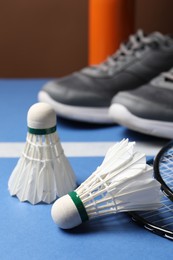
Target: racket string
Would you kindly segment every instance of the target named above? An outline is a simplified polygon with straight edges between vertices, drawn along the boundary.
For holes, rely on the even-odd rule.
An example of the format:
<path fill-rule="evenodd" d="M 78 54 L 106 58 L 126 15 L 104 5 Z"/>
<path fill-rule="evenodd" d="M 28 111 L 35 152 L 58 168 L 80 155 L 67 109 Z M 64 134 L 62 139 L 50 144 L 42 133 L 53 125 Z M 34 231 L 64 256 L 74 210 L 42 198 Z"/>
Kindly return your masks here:
<path fill-rule="evenodd" d="M 173 240 L 173 141 L 172 141 L 161 149 L 154 161 L 154 173 L 156 178 L 161 184 L 163 194 L 161 202 L 162 206 L 158 210 L 152 211 L 138 212 L 130 213 L 135 221 L 147 229 L 154 233 L 162 236 L 169 239 Z"/>
<path fill-rule="evenodd" d="M 138 215 L 139 215 L 147 221 L 148 221 L 153 224 L 158 225 L 162 227 L 171 226 L 173 227 L 173 203 L 170 204 L 172 205 L 167 205 L 165 204 L 157 211 L 138 212 L 137 211 Z M 169 200 L 168 202 L 170 203 Z"/>

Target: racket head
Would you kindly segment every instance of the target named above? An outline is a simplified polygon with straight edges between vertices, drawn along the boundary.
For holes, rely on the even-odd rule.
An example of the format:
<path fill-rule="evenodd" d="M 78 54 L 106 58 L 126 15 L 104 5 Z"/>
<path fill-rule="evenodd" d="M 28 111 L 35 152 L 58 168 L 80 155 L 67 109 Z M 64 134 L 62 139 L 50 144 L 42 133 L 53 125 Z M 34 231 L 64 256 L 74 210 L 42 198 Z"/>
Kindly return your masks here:
<path fill-rule="evenodd" d="M 169 239 L 173 241 L 173 183 L 173 141 L 171 141 L 162 148 L 159 152 L 154 160 L 153 166 L 154 172 L 154 177 L 160 182 L 163 195 L 162 200 L 161 198 L 162 207 L 157 210 L 151 211 L 145 211 L 129 212 L 130 215 L 135 222 L 142 226 L 146 229 L 156 234 Z"/>

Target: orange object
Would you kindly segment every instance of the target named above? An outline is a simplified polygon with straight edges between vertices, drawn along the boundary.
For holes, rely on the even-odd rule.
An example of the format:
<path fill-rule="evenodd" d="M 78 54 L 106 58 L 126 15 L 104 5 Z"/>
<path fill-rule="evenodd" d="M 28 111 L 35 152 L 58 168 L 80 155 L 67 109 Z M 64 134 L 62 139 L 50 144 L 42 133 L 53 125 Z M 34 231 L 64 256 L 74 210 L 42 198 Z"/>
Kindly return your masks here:
<path fill-rule="evenodd" d="M 134 25 L 134 0 L 89 0 L 89 28 L 88 37 L 89 41 L 88 52 L 88 59 L 89 65 L 97 64 L 101 62 L 108 56 L 114 53 L 119 46 L 120 43 L 128 38 L 129 34 L 133 33 Z"/>

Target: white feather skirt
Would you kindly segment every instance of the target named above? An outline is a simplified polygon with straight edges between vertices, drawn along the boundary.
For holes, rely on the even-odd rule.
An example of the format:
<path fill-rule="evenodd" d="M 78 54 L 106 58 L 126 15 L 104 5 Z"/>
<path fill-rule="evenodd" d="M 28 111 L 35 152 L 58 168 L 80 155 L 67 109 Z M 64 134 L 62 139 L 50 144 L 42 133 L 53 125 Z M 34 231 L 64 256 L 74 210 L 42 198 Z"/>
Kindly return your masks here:
<path fill-rule="evenodd" d="M 76 189 L 76 191 L 83 203 L 90 219 L 100 216 L 119 212 L 141 210 L 152 210 L 157 209 L 162 206 L 160 200 L 162 195 L 160 189 L 160 184 L 157 180 L 153 178 L 153 168 L 146 164 L 146 159 L 145 154 L 134 151 L 135 142 L 129 142 L 126 138 L 109 149 L 102 163 L 91 176 Z"/>
<path fill-rule="evenodd" d="M 22 154 L 8 181 L 8 187 L 9 191 L 12 196 L 16 195 L 20 201 L 28 201 L 33 204 L 36 204 L 40 202 L 50 203 L 54 201 L 57 197 L 60 197 L 75 189 L 76 187 L 76 180 L 75 175 L 71 166 L 68 160 L 64 154 L 61 144 L 59 140 L 56 132 L 48 135 L 34 135 L 30 133 L 27 134 L 27 138 L 23 153 Z"/>

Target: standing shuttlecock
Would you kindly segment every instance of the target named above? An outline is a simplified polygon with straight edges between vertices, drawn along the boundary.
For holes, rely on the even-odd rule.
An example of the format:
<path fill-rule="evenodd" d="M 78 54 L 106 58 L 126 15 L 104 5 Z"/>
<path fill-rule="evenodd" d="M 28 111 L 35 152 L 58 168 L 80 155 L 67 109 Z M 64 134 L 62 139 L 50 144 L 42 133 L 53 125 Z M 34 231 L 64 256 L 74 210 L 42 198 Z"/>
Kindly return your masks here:
<path fill-rule="evenodd" d="M 9 191 L 12 196 L 16 194 L 20 201 L 28 201 L 33 204 L 41 202 L 50 203 L 58 197 L 60 197 L 75 189 L 76 187 L 76 182 L 74 173 L 70 165 L 68 160 L 65 156 L 56 130 L 56 113 L 51 107 L 51 106 L 45 103 L 36 103 L 29 109 L 27 117 L 28 131 L 24 150 L 19 160 L 10 177 L 8 184 Z"/>
<path fill-rule="evenodd" d="M 151 210 L 160 207 L 160 185 L 153 177 L 153 168 L 146 164 L 146 159 L 144 154 L 138 152 L 134 152 L 134 143 L 130 142 L 127 140 L 122 140 L 121 142 L 116 144 L 111 148 L 108 151 L 102 163 L 91 176 L 74 191 L 57 200 L 52 207 L 51 214 L 54 222 L 64 229 L 72 228 L 87 220 L 102 216 L 125 211 L 144 210 Z"/>

